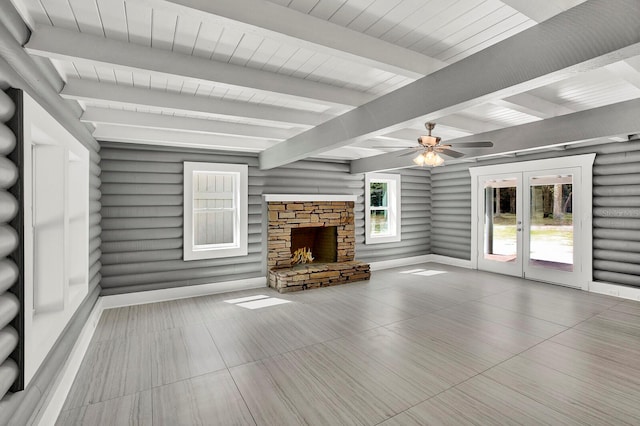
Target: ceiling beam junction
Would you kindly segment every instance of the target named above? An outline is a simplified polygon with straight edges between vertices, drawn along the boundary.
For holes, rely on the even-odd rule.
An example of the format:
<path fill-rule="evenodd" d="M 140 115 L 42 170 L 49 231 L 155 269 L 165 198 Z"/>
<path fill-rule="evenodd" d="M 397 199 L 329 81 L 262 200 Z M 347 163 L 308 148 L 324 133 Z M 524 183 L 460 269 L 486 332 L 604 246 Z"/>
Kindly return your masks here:
<path fill-rule="evenodd" d="M 549 2 L 538 2 L 527 0 L 500 0 L 504 3 L 538 23 L 540 23 L 585 1 L 586 0 L 556 0 Z"/>

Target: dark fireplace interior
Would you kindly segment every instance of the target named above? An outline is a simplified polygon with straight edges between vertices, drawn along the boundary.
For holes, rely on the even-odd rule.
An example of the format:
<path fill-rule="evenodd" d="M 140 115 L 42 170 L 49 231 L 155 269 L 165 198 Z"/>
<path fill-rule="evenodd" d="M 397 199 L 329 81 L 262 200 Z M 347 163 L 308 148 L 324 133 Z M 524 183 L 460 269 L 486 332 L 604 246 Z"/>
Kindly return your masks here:
<path fill-rule="evenodd" d="M 337 226 L 330 226 L 328 227 L 313 227 L 291 228 L 291 253 L 300 248 L 306 247 L 311 249 L 314 259 L 313 263 L 323 263 L 336 262 L 337 258 Z"/>

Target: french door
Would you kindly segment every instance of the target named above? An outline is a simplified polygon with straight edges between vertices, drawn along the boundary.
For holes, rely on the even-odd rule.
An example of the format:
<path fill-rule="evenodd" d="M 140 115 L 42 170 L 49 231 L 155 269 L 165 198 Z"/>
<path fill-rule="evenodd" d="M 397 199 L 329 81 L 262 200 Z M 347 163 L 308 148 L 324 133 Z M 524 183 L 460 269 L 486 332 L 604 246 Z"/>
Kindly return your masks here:
<path fill-rule="evenodd" d="M 591 208 L 590 177 L 586 191 L 582 166 L 542 168 L 546 161 L 536 161 L 536 167 L 525 167 L 525 171 L 508 170 L 515 168 L 490 166 L 472 173 L 475 181 L 474 213 L 475 251 L 475 262 L 478 269 L 575 287 L 586 288 L 591 275 L 591 235 L 590 212 Z M 562 164 L 556 161 L 546 166 L 553 166 Z"/>

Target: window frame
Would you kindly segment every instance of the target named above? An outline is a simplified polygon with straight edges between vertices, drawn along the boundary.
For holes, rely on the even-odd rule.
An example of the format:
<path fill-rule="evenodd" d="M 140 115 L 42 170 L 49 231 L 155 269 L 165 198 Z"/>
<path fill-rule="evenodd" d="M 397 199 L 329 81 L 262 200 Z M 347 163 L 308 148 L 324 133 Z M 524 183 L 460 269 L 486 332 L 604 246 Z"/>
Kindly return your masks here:
<path fill-rule="evenodd" d="M 401 174 L 367 173 L 365 176 L 365 244 L 377 244 L 401 241 Z M 389 229 L 393 232 L 389 235 L 377 236 L 372 233 L 372 223 L 370 213 L 372 209 L 371 204 L 371 183 L 387 183 L 387 210 L 389 213 Z"/>
<path fill-rule="evenodd" d="M 184 162 L 183 179 L 183 261 L 243 256 L 248 255 L 248 165 L 243 164 L 210 163 L 202 162 Z M 193 177 L 195 172 L 206 172 L 232 175 L 234 184 L 234 203 L 237 207 L 234 219 L 234 243 L 224 243 L 201 246 L 194 246 L 195 238 L 193 196 Z"/>

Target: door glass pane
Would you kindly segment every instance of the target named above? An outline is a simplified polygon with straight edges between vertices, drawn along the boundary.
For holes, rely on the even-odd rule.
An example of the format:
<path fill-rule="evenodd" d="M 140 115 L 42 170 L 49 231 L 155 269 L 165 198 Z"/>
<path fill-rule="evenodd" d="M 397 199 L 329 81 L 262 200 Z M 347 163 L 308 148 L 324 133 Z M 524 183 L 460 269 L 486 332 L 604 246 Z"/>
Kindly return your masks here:
<path fill-rule="evenodd" d="M 572 191 L 573 175 L 568 175 L 532 176 L 529 181 L 530 191 L 530 232 L 529 265 L 534 266 L 569 271 L 573 271 L 573 247 L 574 237 Z"/>
<path fill-rule="evenodd" d="M 517 258 L 517 236 L 518 230 L 516 205 L 516 192 L 517 178 L 490 180 L 485 182 L 484 192 L 485 196 L 484 203 L 484 259 L 502 262 L 515 262 Z"/>

